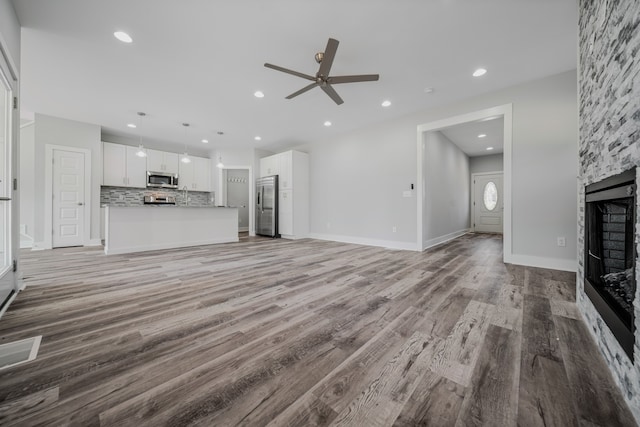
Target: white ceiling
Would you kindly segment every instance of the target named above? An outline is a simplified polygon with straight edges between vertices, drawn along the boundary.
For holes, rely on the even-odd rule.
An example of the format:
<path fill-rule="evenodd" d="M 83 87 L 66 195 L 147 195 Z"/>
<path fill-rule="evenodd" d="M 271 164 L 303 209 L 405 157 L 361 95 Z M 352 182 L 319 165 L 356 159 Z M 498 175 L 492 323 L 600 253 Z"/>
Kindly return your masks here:
<path fill-rule="evenodd" d="M 503 149 L 504 121 L 502 116 L 494 118 L 486 119 L 466 123 L 439 130 L 444 135 L 470 157 L 502 153 Z M 494 148 L 488 152 L 487 147 Z M 478 135 L 486 135 L 480 139 Z"/>
<path fill-rule="evenodd" d="M 324 0 L 320 3 L 297 0 L 256 0 L 234 1 L 192 0 L 13 0 L 22 27 L 22 108 L 31 111 L 101 125 L 104 133 L 137 139 L 139 131 L 148 145 L 169 141 L 203 149 L 202 138 L 208 138 L 208 148 L 262 148 L 275 150 L 316 141 L 374 123 L 576 68 L 577 5 L 575 0 Z M 284 97 L 308 84 L 306 80 L 263 67 L 265 61 L 312 75 L 318 70 L 313 54 L 323 50 L 330 36 L 340 41 L 331 75 L 379 73 L 380 81 L 335 85 L 345 103 L 338 106 L 318 87 L 289 101 Z M 135 41 L 131 44 L 122 44 L 111 35 L 117 30 L 127 31 Z M 138 130 L 130 130 L 125 124 L 138 121 L 137 111 L 148 113 Z M 472 72 L 480 66 L 489 70 L 485 76 L 473 79 Z M 267 95 L 260 100 L 252 94 L 259 89 Z M 385 98 L 393 103 L 388 109 L 379 106 Z M 180 123 L 184 122 L 192 123 L 186 134 Z M 322 126 L 329 119 L 334 126 Z"/>

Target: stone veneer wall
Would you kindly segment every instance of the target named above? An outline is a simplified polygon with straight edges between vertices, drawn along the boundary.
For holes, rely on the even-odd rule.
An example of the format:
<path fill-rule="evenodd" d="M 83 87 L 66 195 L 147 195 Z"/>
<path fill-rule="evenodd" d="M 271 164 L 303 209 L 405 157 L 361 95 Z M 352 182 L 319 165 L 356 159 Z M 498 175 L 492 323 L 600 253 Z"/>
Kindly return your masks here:
<path fill-rule="evenodd" d="M 640 422 L 640 294 L 636 292 L 634 304 L 636 336 L 634 352 L 635 363 L 628 358 L 584 292 L 584 186 L 640 165 L 640 0 L 579 0 L 579 155 L 580 159 L 578 233 L 578 284 L 577 303 L 636 419 Z M 636 210 L 636 248 L 640 240 L 640 205 Z M 640 269 L 636 268 L 636 283 L 640 284 Z M 635 179 L 640 185 L 640 173 Z"/>
<path fill-rule="evenodd" d="M 144 195 L 161 194 L 176 197 L 176 205 L 184 205 L 184 192 L 179 190 L 166 189 L 158 190 L 150 190 L 133 188 L 101 186 L 100 201 L 101 206 L 107 205 L 112 206 L 142 206 Z M 188 205 L 197 207 L 208 206 L 214 206 L 214 201 L 213 199 L 214 193 L 189 191 L 188 196 L 189 200 Z"/>

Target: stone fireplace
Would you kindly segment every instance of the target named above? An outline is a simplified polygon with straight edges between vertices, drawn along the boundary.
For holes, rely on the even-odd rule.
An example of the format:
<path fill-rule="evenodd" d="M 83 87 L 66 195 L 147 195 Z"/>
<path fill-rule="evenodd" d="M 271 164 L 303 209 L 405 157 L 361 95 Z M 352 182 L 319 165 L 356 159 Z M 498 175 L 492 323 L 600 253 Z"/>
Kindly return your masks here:
<path fill-rule="evenodd" d="M 633 305 L 636 293 L 635 266 L 637 255 L 635 249 L 636 174 L 634 169 L 587 186 L 585 190 L 584 291 L 629 358 L 633 361 L 634 357 L 635 331 L 635 318 Z"/>
<path fill-rule="evenodd" d="M 630 171 L 640 166 L 640 18 L 640 2 L 633 0 L 579 0 L 579 62 L 578 71 L 579 93 L 579 178 L 578 249 L 577 304 L 613 375 L 636 419 L 640 424 L 640 298 L 638 292 L 639 268 L 629 269 L 628 265 L 638 265 L 638 247 L 640 240 L 639 174 Z M 609 202 L 593 199 L 600 186 L 608 187 L 624 173 L 635 176 L 623 178 L 628 184 L 621 190 L 626 202 Z M 617 323 L 606 312 L 607 308 L 616 313 Z M 626 194 L 629 184 L 635 184 L 631 189 L 632 200 Z M 618 332 L 623 331 L 630 339 L 620 338 Z M 596 217 L 601 224 L 592 225 Z"/>

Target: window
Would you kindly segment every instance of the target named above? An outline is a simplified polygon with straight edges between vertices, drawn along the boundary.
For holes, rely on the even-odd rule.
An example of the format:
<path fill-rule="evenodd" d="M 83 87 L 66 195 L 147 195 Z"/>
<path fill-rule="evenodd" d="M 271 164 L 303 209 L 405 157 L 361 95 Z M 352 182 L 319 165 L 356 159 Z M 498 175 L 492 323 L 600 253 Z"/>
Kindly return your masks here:
<path fill-rule="evenodd" d="M 485 185 L 483 195 L 483 200 L 485 208 L 489 211 L 493 211 L 496 208 L 498 199 L 498 193 L 497 188 L 494 182 L 490 181 Z"/>

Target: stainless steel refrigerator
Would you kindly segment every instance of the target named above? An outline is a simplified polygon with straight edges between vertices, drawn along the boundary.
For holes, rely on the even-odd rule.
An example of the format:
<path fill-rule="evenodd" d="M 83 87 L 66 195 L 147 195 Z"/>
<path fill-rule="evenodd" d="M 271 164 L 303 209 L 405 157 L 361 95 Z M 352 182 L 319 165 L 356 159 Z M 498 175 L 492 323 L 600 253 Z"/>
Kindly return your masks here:
<path fill-rule="evenodd" d="M 280 237 L 278 229 L 278 175 L 259 178 L 256 182 L 256 234 L 271 237 Z"/>

